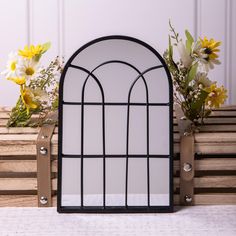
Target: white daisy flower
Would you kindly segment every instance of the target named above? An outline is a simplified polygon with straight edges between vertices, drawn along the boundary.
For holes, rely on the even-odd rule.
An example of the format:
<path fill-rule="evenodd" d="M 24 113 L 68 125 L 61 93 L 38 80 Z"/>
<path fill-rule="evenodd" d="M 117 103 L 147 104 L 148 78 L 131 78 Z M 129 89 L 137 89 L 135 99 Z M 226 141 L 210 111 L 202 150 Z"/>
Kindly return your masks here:
<path fill-rule="evenodd" d="M 198 72 L 194 79 L 196 82 L 196 84 L 200 89 L 199 85 L 202 85 L 205 89 L 205 87 L 209 87 L 215 82 L 213 82 L 207 77 L 207 73 L 199 72 Z"/>
<path fill-rule="evenodd" d="M 21 76 L 23 76 L 27 79 L 25 80 L 29 80 L 37 74 L 40 68 L 39 69 L 39 64 L 35 60 L 21 59 L 19 62 L 19 69 L 18 69 L 20 77 Z"/>
<path fill-rule="evenodd" d="M 187 51 L 187 50 L 184 44 L 183 44 L 182 40 L 180 40 L 177 45 L 177 48 L 182 62 L 185 67 L 188 68 L 190 67 L 193 61 L 193 60 Z"/>
<path fill-rule="evenodd" d="M 19 65 L 18 66 L 19 61 L 19 57 L 18 57 L 17 53 L 15 53 L 11 52 L 8 56 L 7 69 L 0 73 L 6 78 L 10 78 L 18 76 L 17 75 L 17 73 Z"/>

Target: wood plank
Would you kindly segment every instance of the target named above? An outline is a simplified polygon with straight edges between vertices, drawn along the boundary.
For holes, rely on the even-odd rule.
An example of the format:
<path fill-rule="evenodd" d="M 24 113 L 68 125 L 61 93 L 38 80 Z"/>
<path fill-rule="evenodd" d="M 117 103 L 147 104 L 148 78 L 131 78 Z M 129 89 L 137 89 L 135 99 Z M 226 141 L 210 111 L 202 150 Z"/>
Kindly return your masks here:
<path fill-rule="evenodd" d="M 231 125 L 229 124 L 225 125 L 221 125 L 217 124 L 219 125 L 204 125 L 200 127 L 200 132 L 236 132 L 236 125 Z M 174 128 L 175 131 L 178 131 L 178 128 Z"/>
<path fill-rule="evenodd" d="M 10 145 L 14 144 L 15 145 L 19 145 L 26 144 L 24 145 L 31 144 L 36 144 L 38 134 L 3 134 L 5 135 L 0 134 L 0 145 Z M 58 137 L 58 135 L 56 134 L 52 136 L 51 143 L 57 143 Z"/>
<path fill-rule="evenodd" d="M 227 133 L 221 132 L 223 133 L 195 133 L 194 136 L 195 143 L 214 143 L 231 142 L 235 142 L 236 145 L 236 133 Z"/>
<path fill-rule="evenodd" d="M 235 118 L 233 117 L 227 117 L 221 118 L 213 117 L 209 119 L 205 119 L 204 122 L 204 124 L 232 124 L 236 125 L 236 116 Z M 174 124 L 177 124 L 177 119 L 174 119 Z"/>
<path fill-rule="evenodd" d="M 1 191 L 14 190 L 37 190 L 37 179 L 35 178 L 1 178 L 0 181 L 0 189 Z"/>
<path fill-rule="evenodd" d="M 6 127 L 7 123 L 7 120 L 5 119 L 0 119 L 0 127 Z"/>
<path fill-rule="evenodd" d="M 216 170 L 220 170 L 224 171 L 225 170 L 233 171 L 235 170 L 236 172 L 236 158 L 205 158 L 201 160 L 195 160 L 195 170 L 198 171 Z M 174 172 L 179 171 L 180 167 L 180 162 L 179 160 L 175 160 L 174 163 Z"/>
<path fill-rule="evenodd" d="M 37 190 L 37 179 L 35 178 L 0 178 L 0 191 L 4 191 L 19 190 L 23 190 L 21 191 L 28 190 Z M 53 179 L 52 182 L 52 190 L 56 190 L 57 188 L 57 179 Z"/>
<path fill-rule="evenodd" d="M 195 205 L 235 205 L 236 203 L 236 194 L 217 194 L 214 193 L 210 194 L 196 194 L 195 197 Z M 37 207 L 37 196 L 35 195 L 0 195 L 0 207 Z M 174 205 L 179 205 L 179 195 L 175 193 L 174 198 Z M 57 203 L 57 197 L 53 195 L 52 199 L 53 207 L 56 207 Z"/>
<path fill-rule="evenodd" d="M 195 197 L 195 205 L 235 205 L 236 203 L 236 194 L 231 194 L 224 193 L 222 194 L 196 194 Z"/>
<path fill-rule="evenodd" d="M 10 113 L 8 112 L 0 112 L 0 119 L 9 119 L 10 115 Z"/>
<path fill-rule="evenodd" d="M 38 133 L 40 129 L 40 127 L 35 128 L 29 127 L 12 127 L 8 128 L 4 127 L 0 127 L 0 134 L 38 134 Z M 57 126 L 54 130 L 54 134 L 58 134 L 58 128 Z"/>
<path fill-rule="evenodd" d="M 234 176 L 214 176 L 196 177 L 194 179 L 194 188 L 236 188 L 236 175 Z M 176 177 L 174 178 L 174 182 L 175 188 L 178 187 L 179 187 L 180 182 L 180 178 Z"/>
<path fill-rule="evenodd" d="M 236 152 L 236 143 L 234 142 L 232 143 L 196 143 L 195 146 L 195 152 L 201 154 L 235 154 Z"/>
<path fill-rule="evenodd" d="M 221 118 L 226 117 L 236 117 L 236 111 L 234 110 L 216 110 L 212 112 L 209 118 L 214 117 L 223 117 Z"/>
<path fill-rule="evenodd" d="M 38 205 L 38 200 L 37 195 L 0 195 L 0 207 L 37 207 Z M 57 200 L 55 195 L 54 197 L 53 195 L 52 200 L 53 207 L 56 207 L 56 204 Z"/>
<path fill-rule="evenodd" d="M 195 194 L 195 200 L 194 205 L 235 205 L 236 203 L 236 194 L 226 193 L 213 193 L 209 194 Z M 180 199 L 179 194 L 175 194 L 174 197 L 174 205 L 180 205 Z"/>
<path fill-rule="evenodd" d="M 30 155 L 29 156 L 35 155 L 36 157 L 36 145 L 30 144 L 32 145 L 16 145 L 12 144 L 14 145 L 8 145 L 2 146 L 1 144 L 0 149 L 1 156 L 13 156 L 15 155 L 26 156 Z M 55 142 L 54 144 L 52 144 L 51 154 L 53 155 L 57 155 L 57 152 L 58 146 Z"/>
<path fill-rule="evenodd" d="M 36 160 L 0 160 L 0 173 L 5 173 L 14 172 L 18 173 L 33 172 L 37 172 L 37 164 Z M 57 172 L 57 160 L 53 160 L 55 161 L 52 161 L 52 172 Z"/>
<path fill-rule="evenodd" d="M 10 112 L 12 108 L 13 107 L 5 106 L 4 107 L 0 107 L 0 112 Z"/>
<path fill-rule="evenodd" d="M 196 153 L 207 154 L 223 154 L 221 153 L 228 154 L 232 154 L 236 153 L 236 144 L 235 142 L 231 143 L 226 143 L 220 142 L 222 143 L 196 143 L 195 145 L 195 149 Z M 20 156 L 27 155 L 36 155 L 36 146 L 28 141 L 23 141 L 22 145 L 17 145 L 14 142 L 10 145 L 2 145 L 0 146 L 0 150 L 1 156 L 5 156 L 22 155 Z M 57 151 L 58 147 L 56 140 L 52 142 L 52 155 L 57 155 Z M 174 146 L 174 153 L 179 153 L 179 143 L 175 143 Z M 20 144 L 22 143 L 19 140 Z M 28 142 L 30 143 L 28 146 Z"/>

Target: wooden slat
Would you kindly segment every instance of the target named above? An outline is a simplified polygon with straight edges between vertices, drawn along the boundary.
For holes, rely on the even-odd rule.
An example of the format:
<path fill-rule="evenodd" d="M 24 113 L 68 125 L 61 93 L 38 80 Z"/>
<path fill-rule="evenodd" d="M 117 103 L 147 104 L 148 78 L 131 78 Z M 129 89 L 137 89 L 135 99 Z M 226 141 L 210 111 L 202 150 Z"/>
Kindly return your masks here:
<path fill-rule="evenodd" d="M 195 133 L 194 138 L 195 143 L 214 143 L 231 142 L 235 142 L 236 145 L 236 133 Z"/>
<path fill-rule="evenodd" d="M 36 146 L 35 144 L 25 145 L 17 145 L 11 144 L 13 145 L 2 145 L 0 146 L 0 150 L 1 156 L 5 156 L 22 155 L 20 156 L 26 155 L 24 156 L 32 155 L 36 155 Z M 56 142 L 54 143 L 52 143 L 52 155 L 57 155 L 57 152 L 58 146 Z"/>
<path fill-rule="evenodd" d="M 13 107 L 3 106 L 5 107 L 0 107 L 0 112 L 10 112 L 12 108 Z"/>
<path fill-rule="evenodd" d="M 236 188 L 236 176 L 206 176 L 204 177 L 195 177 L 193 183 L 194 181 L 194 188 Z M 180 179 L 176 177 L 174 178 L 174 182 L 175 188 L 178 187 L 179 187 L 180 181 Z"/>
<path fill-rule="evenodd" d="M 3 134 L 5 135 L 0 135 L 0 145 L 10 145 L 14 143 L 14 145 L 20 145 L 25 142 L 25 144 L 29 144 L 36 143 L 37 138 L 38 134 Z M 51 141 L 53 143 L 57 143 L 58 135 L 54 134 Z"/>
<path fill-rule="evenodd" d="M 223 118 L 213 117 L 209 119 L 205 119 L 204 122 L 204 124 L 232 124 L 236 125 L 236 116 L 235 118 L 233 117 L 225 117 Z M 174 119 L 174 124 L 177 124 L 177 119 Z"/>
<path fill-rule="evenodd" d="M 0 160 L 0 173 L 5 173 L 14 172 L 18 173 L 33 172 L 37 172 L 37 164 L 36 160 Z M 52 172 L 57 172 L 57 160 L 53 160 L 55 161 L 52 161 Z"/>
<path fill-rule="evenodd" d="M 222 194 L 196 194 L 195 197 L 195 204 L 198 205 L 235 205 L 236 203 L 236 194 L 230 194 L 224 193 Z"/>
<path fill-rule="evenodd" d="M 195 146 L 195 151 L 196 153 L 207 154 L 235 154 L 236 152 L 236 143 L 234 142 L 232 143 L 196 143 Z"/>
<path fill-rule="evenodd" d="M 195 169 L 196 171 L 219 170 L 226 171 L 231 170 L 229 171 L 235 170 L 235 172 L 236 172 L 236 158 L 205 158 L 201 160 L 195 160 Z M 174 161 L 174 172 L 178 171 L 180 168 L 180 164 L 179 160 L 175 160 L 177 161 Z"/>
<path fill-rule="evenodd" d="M 0 134 L 38 134 L 38 133 L 40 129 L 40 127 L 35 128 L 29 127 L 12 127 L 8 128 L 4 127 L 0 127 Z M 57 134 L 58 133 L 58 129 L 57 126 L 54 130 L 54 134 Z"/>
<path fill-rule="evenodd" d="M 0 119 L 0 127 L 6 127 L 7 123 L 7 119 Z"/>
<path fill-rule="evenodd" d="M 226 136 L 222 136 L 222 140 L 224 140 L 224 142 L 216 142 L 218 141 L 217 136 L 219 135 L 215 135 L 215 142 L 210 143 L 203 143 L 205 142 L 200 143 L 196 142 L 195 145 L 195 151 L 204 154 L 223 154 L 221 153 L 229 154 L 236 153 L 236 141 L 234 141 L 235 135 L 233 135 L 233 138 L 228 138 L 226 134 L 224 135 Z M 36 155 L 36 151 L 35 142 L 32 135 L 32 140 L 24 140 L 24 137 L 22 141 L 20 139 L 17 141 L 5 140 L 0 141 L 1 145 L 0 148 L 0 152 L 2 156 L 6 155 Z M 52 155 L 57 155 L 57 135 L 53 135 L 52 142 Z M 208 135 L 201 134 L 196 137 L 199 141 L 207 141 L 207 139 Z M 175 142 L 174 147 L 174 151 L 175 153 L 179 153 L 179 144 Z M 231 141 L 232 142 L 226 142 L 227 139 Z M 211 139 L 208 140 L 209 141 L 211 141 Z"/>
<path fill-rule="evenodd" d="M 195 197 L 195 205 L 235 205 L 236 203 L 236 194 L 226 193 L 213 193 L 209 194 L 196 194 Z M 180 199 L 178 194 L 175 194 L 174 197 L 174 204 L 176 205 L 180 205 Z"/>
<path fill-rule="evenodd" d="M 209 118 L 214 117 L 236 117 L 236 111 L 234 110 L 230 110 L 224 111 L 220 110 L 216 110 L 212 112 Z"/>
<path fill-rule="evenodd" d="M 9 112 L 0 112 L 0 119 L 7 119 L 11 116 L 9 116 Z"/>
<path fill-rule="evenodd" d="M 36 195 L 0 195 L 0 207 L 37 207 L 38 205 L 38 199 Z M 53 198 L 52 196 L 52 202 L 54 208 L 56 205 L 56 196 L 54 196 Z"/>
<path fill-rule="evenodd" d="M 228 124 L 229 125 L 204 125 L 200 127 L 200 132 L 236 132 L 236 125 L 232 125 Z M 175 130 L 178 130 L 176 127 Z"/>
<path fill-rule="evenodd" d="M 195 205 L 235 205 L 236 203 L 236 194 L 196 194 L 195 197 Z M 0 207 L 37 207 L 37 196 L 35 195 L 0 195 Z M 175 193 L 174 198 L 174 203 L 175 205 L 179 205 L 179 195 Z M 52 199 L 53 207 L 56 207 L 57 203 L 57 199 L 55 195 Z"/>
<path fill-rule="evenodd" d="M 24 191 L 31 190 L 37 190 L 37 179 L 35 178 L 0 178 L 0 191 L 4 191 L 19 190 Z M 52 182 L 52 190 L 56 190 L 57 188 L 57 179 L 53 179 Z"/>

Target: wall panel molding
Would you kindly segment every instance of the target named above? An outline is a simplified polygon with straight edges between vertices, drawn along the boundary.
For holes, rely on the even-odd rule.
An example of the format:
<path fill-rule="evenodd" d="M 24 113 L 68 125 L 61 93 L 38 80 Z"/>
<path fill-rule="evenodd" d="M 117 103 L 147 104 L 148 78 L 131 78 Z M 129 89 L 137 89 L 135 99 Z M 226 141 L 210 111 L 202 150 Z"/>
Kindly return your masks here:
<path fill-rule="evenodd" d="M 232 29 L 233 31 L 232 24 L 232 0 L 225 0 L 225 40 L 224 44 L 225 50 L 225 69 L 224 67 L 225 75 L 225 84 L 228 91 L 229 96 L 228 99 L 228 104 L 231 104 L 232 102 L 232 95 L 231 97 L 232 91 L 232 73 L 231 75 L 232 67 Z"/>
<path fill-rule="evenodd" d="M 65 12 L 64 8 L 65 8 L 64 0 L 58 0 L 58 32 L 58 44 L 59 48 L 58 49 L 59 55 L 62 61 L 65 55 L 65 36 L 64 38 L 65 30 Z"/>
<path fill-rule="evenodd" d="M 236 104 L 236 78 L 235 80 L 236 70 L 233 61 L 236 57 L 236 47 L 234 43 L 236 39 L 236 0 L 168 0 L 164 1 L 158 0 L 150 0 L 148 5 L 145 0 L 136 1 L 134 0 L 121 0 L 117 1 L 103 0 L 98 1 L 90 0 L 49 0 L 23 0 L 14 2 L 14 8 L 11 0 L 0 0 L 1 4 L 0 15 L 2 31 L 6 37 L 2 38 L 2 46 L 0 46 L 0 50 L 3 60 L 0 61 L 0 66 L 3 66 L 8 53 L 22 47 L 26 44 L 36 44 L 51 41 L 52 47 L 49 51 L 43 58 L 43 64 L 48 62 L 58 55 L 62 58 L 66 59 L 80 46 L 94 38 L 110 34 L 122 34 L 134 36 L 148 42 L 159 51 L 163 52 L 167 46 L 168 42 L 168 19 L 171 18 L 172 22 L 181 34 L 187 28 L 192 32 L 195 38 L 206 36 L 211 37 L 222 41 L 220 60 L 222 64 L 209 73 L 209 78 L 218 81 L 219 85 L 225 85 L 229 93 L 228 104 Z M 14 85 L 7 83 L 2 86 L 5 81 L 0 82 L 0 95 L 4 93 L 3 89 L 7 89 L 12 96 L 5 103 L 5 105 L 14 105 L 15 101 L 14 94 L 17 89 L 13 89 Z M 0 98 L 0 105 L 4 105 L 4 98 Z M 140 14 L 145 14 L 143 18 Z"/>

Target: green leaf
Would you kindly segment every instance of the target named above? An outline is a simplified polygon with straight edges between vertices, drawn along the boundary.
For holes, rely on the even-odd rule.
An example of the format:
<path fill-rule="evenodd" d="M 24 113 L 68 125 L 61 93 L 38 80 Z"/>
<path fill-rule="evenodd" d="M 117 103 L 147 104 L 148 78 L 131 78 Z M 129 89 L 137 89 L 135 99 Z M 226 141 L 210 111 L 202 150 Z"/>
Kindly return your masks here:
<path fill-rule="evenodd" d="M 51 47 L 51 43 L 49 42 L 48 42 L 42 45 L 42 47 L 43 49 L 41 53 L 43 54 L 44 53 Z"/>
<path fill-rule="evenodd" d="M 43 54 L 41 54 L 34 56 L 33 60 L 34 59 L 37 63 L 39 61 L 42 55 Z"/>
<path fill-rule="evenodd" d="M 185 83 L 185 87 L 187 87 L 190 82 L 195 78 L 197 72 L 198 64 L 196 63 L 192 65 L 189 72 Z"/>
<path fill-rule="evenodd" d="M 188 30 L 185 30 L 185 34 L 187 39 L 186 42 L 186 48 L 189 54 L 191 52 L 191 48 L 194 41 L 193 37 L 192 36 Z"/>

